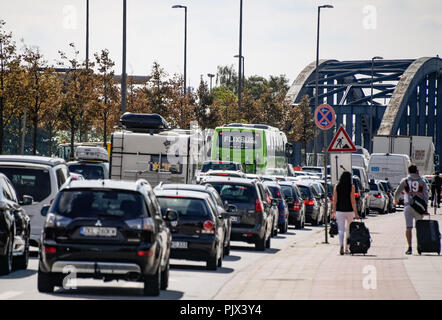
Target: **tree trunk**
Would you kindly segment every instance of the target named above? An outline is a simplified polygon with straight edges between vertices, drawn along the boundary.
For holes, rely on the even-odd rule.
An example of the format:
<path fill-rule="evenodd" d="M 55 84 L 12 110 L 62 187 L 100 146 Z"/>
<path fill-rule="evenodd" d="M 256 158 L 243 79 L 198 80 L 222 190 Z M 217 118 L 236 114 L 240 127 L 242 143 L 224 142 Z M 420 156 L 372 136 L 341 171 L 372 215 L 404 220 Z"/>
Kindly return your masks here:
<path fill-rule="evenodd" d="M 71 122 L 71 148 L 70 157 L 70 161 L 73 161 L 75 158 L 74 148 L 75 132 L 75 124 Z"/>
<path fill-rule="evenodd" d="M 36 155 L 37 153 L 37 143 L 38 125 L 38 118 L 36 117 L 34 117 L 33 122 L 33 155 Z"/>

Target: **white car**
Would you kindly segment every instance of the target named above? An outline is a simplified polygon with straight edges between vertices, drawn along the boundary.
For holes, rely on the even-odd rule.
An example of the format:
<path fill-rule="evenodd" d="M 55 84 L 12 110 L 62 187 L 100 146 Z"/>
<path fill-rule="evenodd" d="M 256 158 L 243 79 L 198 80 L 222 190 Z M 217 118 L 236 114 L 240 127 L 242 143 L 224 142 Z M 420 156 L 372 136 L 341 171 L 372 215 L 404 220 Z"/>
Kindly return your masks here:
<path fill-rule="evenodd" d="M 385 193 L 383 188 L 380 182 L 376 181 L 370 180 L 369 187 L 370 185 L 369 200 L 369 206 L 370 210 L 378 211 L 380 213 L 384 214 L 388 212 L 388 203 L 389 201 L 388 197 Z"/>
<path fill-rule="evenodd" d="M 5 155 L 0 156 L 0 172 L 6 175 L 13 185 L 20 201 L 23 201 L 23 196 L 27 195 L 33 198 L 32 204 L 23 206 L 31 220 L 31 237 L 30 242 L 31 246 L 38 246 L 45 218 L 41 216 L 41 210 L 44 205 L 48 205 L 52 203 L 61 187 L 67 180 L 69 176 L 68 169 L 64 160 L 60 158 L 53 158 L 37 156 Z"/>

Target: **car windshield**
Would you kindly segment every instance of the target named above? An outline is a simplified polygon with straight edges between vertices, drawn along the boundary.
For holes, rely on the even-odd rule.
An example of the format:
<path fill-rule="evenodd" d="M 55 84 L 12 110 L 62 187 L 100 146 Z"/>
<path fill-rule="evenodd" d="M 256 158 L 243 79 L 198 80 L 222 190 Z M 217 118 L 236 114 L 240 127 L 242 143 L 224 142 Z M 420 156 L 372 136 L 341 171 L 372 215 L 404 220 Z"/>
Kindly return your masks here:
<path fill-rule="evenodd" d="M 38 202 L 42 201 L 48 197 L 51 193 L 51 187 L 49 171 L 44 169 L 25 168 L 7 167 L 1 167 L 0 172 L 6 175 L 9 179 L 13 185 L 16 191 L 19 200 L 23 200 L 23 195 L 27 195 L 32 196 L 34 201 Z"/>
<path fill-rule="evenodd" d="M 134 192 L 119 190 L 109 190 L 74 189 L 62 191 L 59 195 L 51 208 L 51 212 L 63 216 L 73 219 L 78 218 L 118 217 L 127 220 L 147 216 L 148 212 L 145 203 L 141 194 Z"/>
<path fill-rule="evenodd" d="M 243 185 L 219 184 L 212 184 L 215 189 L 217 190 L 223 201 L 233 202 L 246 203 L 254 203 L 256 198 L 256 194 L 253 186 Z"/>
<path fill-rule="evenodd" d="M 102 167 L 101 166 L 93 165 L 88 165 L 76 164 L 74 165 L 69 165 L 69 171 L 74 173 L 81 174 L 84 178 L 88 180 L 99 179 L 105 179 L 104 175 L 104 171 Z"/>
<path fill-rule="evenodd" d="M 207 163 L 203 164 L 201 171 L 202 172 L 206 172 L 210 170 L 232 171 L 237 171 L 238 169 L 237 165 L 233 163 L 219 163 L 209 162 L 211 163 Z"/>
<path fill-rule="evenodd" d="M 209 217 L 209 213 L 204 200 L 200 199 L 189 198 L 185 198 L 172 196 L 167 196 L 165 197 L 158 197 L 161 209 L 163 215 L 165 215 L 167 209 L 171 209 L 176 211 L 180 217 L 205 218 Z"/>

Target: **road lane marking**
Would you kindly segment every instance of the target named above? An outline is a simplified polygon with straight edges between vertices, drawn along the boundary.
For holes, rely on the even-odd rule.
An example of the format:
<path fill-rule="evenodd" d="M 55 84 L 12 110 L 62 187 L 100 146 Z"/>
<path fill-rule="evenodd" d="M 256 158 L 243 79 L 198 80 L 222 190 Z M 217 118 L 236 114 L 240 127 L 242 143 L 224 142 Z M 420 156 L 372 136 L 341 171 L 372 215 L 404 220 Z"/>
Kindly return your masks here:
<path fill-rule="evenodd" d="M 0 295 L 0 300 L 7 300 L 22 294 L 24 292 L 18 291 L 8 291 L 1 294 Z"/>

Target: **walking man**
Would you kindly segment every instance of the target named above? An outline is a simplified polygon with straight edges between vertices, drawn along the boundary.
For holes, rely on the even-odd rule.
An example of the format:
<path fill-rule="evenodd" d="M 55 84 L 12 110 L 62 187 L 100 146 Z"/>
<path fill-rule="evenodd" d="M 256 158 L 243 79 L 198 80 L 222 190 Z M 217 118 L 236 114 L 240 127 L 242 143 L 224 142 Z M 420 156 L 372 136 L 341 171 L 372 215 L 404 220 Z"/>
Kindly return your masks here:
<path fill-rule="evenodd" d="M 437 207 L 440 208 L 440 202 L 442 183 L 442 179 L 439 174 L 439 172 L 436 172 L 434 178 L 433 177 L 432 190 L 432 205 L 434 200 L 434 205 L 435 207 L 437 203 Z M 433 189 L 433 185 L 434 187 L 434 192 Z"/>
<path fill-rule="evenodd" d="M 405 190 L 404 201 L 404 212 L 406 224 L 406 237 L 408 244 L 408 249 L 406 252 L 407 256 L 412 254 L 412 238 L 413 220 L 422 220 L 422 215 L 416 212 L 409 204 L 409 200 L 415 196 L 421 197 L 424 201 L 428 202 L 428 189 L 426 184 L 422 178 L 419 174 L 416 165 L 410 164 L 408 168 L 408 177 L 404 178 L 399 185 L 395 192 L 394 198 L 395 200 L 395 204 L 398 205 L 399 199 L 401 192 Z"/>

